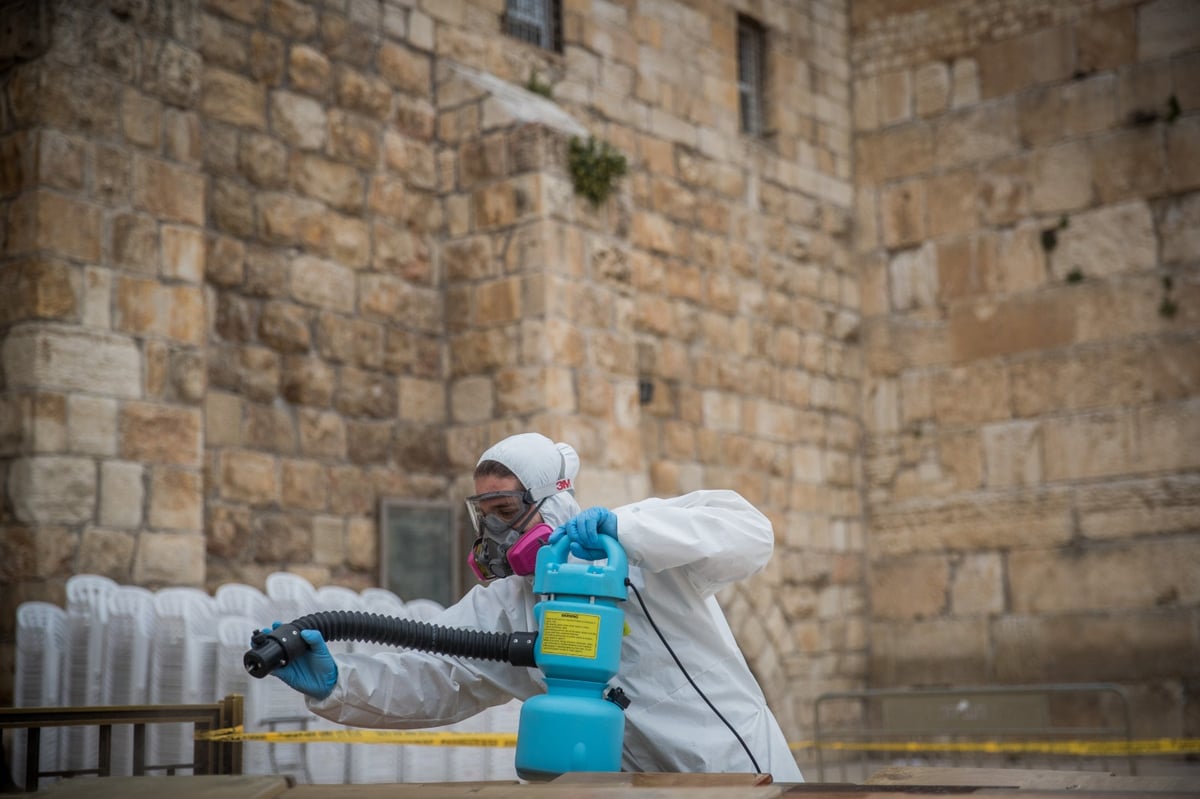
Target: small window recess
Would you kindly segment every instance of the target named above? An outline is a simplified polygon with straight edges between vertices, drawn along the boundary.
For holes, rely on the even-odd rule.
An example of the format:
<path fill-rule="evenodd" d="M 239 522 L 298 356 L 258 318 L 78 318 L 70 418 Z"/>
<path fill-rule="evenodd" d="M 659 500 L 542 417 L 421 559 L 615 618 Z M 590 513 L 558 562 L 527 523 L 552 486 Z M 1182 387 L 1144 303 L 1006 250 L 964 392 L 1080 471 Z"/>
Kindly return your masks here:
<path fill-rule="evenodd" d="M 766 31 L 762 24 L 750 17 L 739 14 L 737 18 L 737 77 L 740 125 L 742 133 L 758 138 L 764 138 L 769 134 L 766 125 Z"/>
<path fill-rule="evenodd" d="M 515 38 L 553 52 L 562 52 L 562 0 L 506 0 L 506 6 L 502 21 L 502 27 L 505 33 Z"/>

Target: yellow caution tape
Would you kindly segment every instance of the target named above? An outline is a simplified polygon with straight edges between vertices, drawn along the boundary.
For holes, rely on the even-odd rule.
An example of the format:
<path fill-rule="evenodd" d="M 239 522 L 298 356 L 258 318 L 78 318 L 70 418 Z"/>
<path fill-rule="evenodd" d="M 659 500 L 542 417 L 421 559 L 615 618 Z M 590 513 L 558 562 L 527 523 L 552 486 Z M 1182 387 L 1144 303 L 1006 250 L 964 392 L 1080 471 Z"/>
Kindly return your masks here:
<path fill-rule="evenodd" d="M 1200 753 L 1200 738 L 1160 738 L 1156 739 L 1120 740 L 956 741 L 950 742 L 862 742 L 824 741 L 819 744 L 812 740 L 790 743 L 792 750 L 820 750 L 926 753 L 1044 754 L 1086 756 L 1130 756 L 1190 754 Z M 510 747 L 516 746 L 516 733 L 500 733 L 405 731 L 361 729 L 335 729 L 247 732 L 241 726 L 195 733 L 195 740 L 221 742 L 400 744 L 430 746 Z"/>
<path fill-rule="evenodd" d="M 1111 740 L 967 741 L 937 742 L 879 742 L 805 741 L 790 744 L 790 748 L 853 751 L 902 752 L 940 752 L 1006 754 L 1047 754 L 1089 756 L 1167 755 L 1200 753 L 1200 738 Z"/>
<path fill-rule="evenodd" d="M 516 745 L 516 733 L 484 733 L 462 732 L 394 731 L 359 729 L 331 729 L 258 732 L 245 732 L 243 727 L 239 726 L 195 733 L 195 740 L 220 742 L 324 743 L 403 744 L 433 746 L 511 747 Z"/>

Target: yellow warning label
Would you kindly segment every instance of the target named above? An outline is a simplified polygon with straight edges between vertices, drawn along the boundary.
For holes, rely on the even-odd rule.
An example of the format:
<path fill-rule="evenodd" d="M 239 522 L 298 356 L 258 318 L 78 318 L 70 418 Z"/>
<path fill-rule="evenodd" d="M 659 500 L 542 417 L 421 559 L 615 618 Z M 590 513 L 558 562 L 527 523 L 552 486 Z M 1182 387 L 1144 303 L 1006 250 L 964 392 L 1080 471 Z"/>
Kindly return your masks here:
<path fill-rule="evenodd" d="M 544 617 L 540 639 L 542 653 L 548 655 L 558 655 L 591 659 L 596 659 L 600 624 L 600 615 L 556 611 L 547 611 Z"/>

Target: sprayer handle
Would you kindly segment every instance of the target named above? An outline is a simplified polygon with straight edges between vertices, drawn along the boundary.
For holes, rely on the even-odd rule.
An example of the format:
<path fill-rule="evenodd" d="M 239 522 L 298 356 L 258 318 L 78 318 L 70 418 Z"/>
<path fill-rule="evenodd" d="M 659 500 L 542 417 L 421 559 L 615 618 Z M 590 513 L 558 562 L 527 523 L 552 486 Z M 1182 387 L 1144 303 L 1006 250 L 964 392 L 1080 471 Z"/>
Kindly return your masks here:
<path fill-rule="evenodd" d="M 627 556 L 624 549 L 616 538 L 606 535 L 601 535 L 598 539 L 605 552 L 609 567 L 623 571 L 627 570 Z M 571 540 L 564 534 L 558 538 L 553 544 L 548 545 L 552 551 L 556 563 L 566 563 L 570 554 Z"/>

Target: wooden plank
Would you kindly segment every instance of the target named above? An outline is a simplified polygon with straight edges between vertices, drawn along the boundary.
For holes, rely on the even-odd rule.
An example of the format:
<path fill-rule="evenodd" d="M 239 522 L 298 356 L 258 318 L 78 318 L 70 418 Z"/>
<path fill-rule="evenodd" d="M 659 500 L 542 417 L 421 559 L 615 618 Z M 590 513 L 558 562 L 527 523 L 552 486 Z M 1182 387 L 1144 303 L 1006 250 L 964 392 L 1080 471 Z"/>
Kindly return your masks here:
<path fill-rule="evenodd" d="M 277 776 L 224 775 L 169 777 L 162 776 L 93 778 L 79 777 L 59 781 L 38 794 L 49 799 L 160 799 L 165 795 L 174 799 L 272 799 L 284 795 L 290 784 L 286 777 Z"/>
<path fill-rule="evenodd" d="M 944 786 L 964 786 L 994 788 L 1014 788 L 1023 790 L 1062 791 L 1186 792 L 1190 791 L 1200 793 L 1200 778 L 1196 775 L 1118 776 L 1110 772 L 951 767 L 893 766 L 878 770 L 866 781 L 865 785 Z"/>
<path fill-rule="evenodd" d="M 630 772 L 614 773 L 579 772 L 565 774 L 551 781 L 549 785 L 582 784 L 637 787 L 710 787 L 733 786 L 755 786 L 772 784 L 774 778 L 769 774 L 745 773 L 674 773 Z"/>

